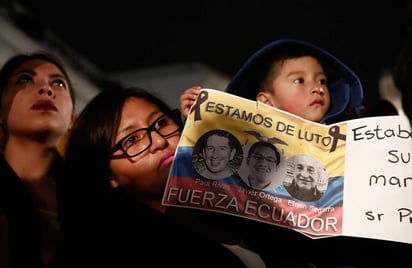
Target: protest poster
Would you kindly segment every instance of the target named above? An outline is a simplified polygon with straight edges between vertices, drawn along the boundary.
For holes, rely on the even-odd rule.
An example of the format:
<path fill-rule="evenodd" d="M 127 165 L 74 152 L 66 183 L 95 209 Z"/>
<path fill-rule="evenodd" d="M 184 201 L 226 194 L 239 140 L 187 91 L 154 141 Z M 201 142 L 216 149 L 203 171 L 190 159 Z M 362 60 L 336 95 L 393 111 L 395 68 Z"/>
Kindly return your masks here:
<path fill-rule="evenodd" d="M 213 89 L 203 89 L 188 116 L 169 176 L 162 203 L 163 205 L 215 211 L 289 228 L 315 239 L 343 235 L 364 237 L 412 243 L 412 187 L 411 164 L 412 134 L 408 119 L 403 116 L 392 116 L 356 119 L 329 125 L 315 123 L 266 105 Z"/>

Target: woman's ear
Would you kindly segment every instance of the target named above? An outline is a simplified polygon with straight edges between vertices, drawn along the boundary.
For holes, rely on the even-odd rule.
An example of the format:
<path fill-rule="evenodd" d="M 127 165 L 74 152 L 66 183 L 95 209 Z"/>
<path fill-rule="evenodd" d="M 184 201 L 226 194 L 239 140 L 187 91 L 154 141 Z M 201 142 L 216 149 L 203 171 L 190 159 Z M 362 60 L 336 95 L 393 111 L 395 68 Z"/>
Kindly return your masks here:
<path fill-rule="evenodd" d="M 265 92 L 258 92 L 257 96 L 256 97 L 256 101 L 263 103 L 267 105 L 274 106 L 274 102 L 272 100 L 272 94 Z"/>
<path fill-rule="evenodd" d="M 110 180 L 110 184 L 112 188 L 116 188 L 120 186 L 120 185 L 114 177 L 110 177 L 109 180 Z"/>

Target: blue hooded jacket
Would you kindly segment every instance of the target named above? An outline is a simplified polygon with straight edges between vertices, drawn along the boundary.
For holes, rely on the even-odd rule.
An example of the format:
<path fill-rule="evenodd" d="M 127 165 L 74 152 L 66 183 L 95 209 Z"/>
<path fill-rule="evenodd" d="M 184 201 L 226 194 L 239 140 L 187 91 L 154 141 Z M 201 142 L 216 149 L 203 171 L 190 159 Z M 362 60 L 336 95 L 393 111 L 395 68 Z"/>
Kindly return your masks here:
<path fill-rule="evenodd" d="M 286 46 L 293 46 L 300 47 L 307 51 L 318 59 L 322 66 L 327 77 L 331 100 L 331 105 L 328 112 L 321 121 L 321 123 L 330 124 L 349 119 L 346 114 L 351 111 L 356 111 L 361 106 L 363 99 L 363 90 L 360 80 L 354 72 L 338 59 L 326 51 L 308 42 L 294 39 L 281 39 L 268 44 L 253 54 L 243 65 L 230 82 L 225 91 L 229 93 L 255 101 L 260 84 L 266 73 L 272 61 L 271 60 L 278 50 Z"/>

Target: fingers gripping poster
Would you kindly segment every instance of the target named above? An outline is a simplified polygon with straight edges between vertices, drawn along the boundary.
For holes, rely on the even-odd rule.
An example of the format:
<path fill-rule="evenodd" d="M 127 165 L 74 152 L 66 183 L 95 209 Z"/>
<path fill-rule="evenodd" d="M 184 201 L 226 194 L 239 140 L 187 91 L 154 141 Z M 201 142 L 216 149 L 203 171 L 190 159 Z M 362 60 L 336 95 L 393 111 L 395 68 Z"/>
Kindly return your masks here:
<path fill-rule="evenodd" d="M 208 210 L 259 221 L 292 229 L 313 238 L 343 235 L 366 237 L 412 243 L 412 192 L 411 163 L 412 136 L 409 122 L 403 116 L 395 116 L 352 120 L 332 125 L 324 125 L 308 121 L 272 107 L 212 89 L 203 89 L 188 116 L 175 157 L 162 201 L 163 205 Z"/>

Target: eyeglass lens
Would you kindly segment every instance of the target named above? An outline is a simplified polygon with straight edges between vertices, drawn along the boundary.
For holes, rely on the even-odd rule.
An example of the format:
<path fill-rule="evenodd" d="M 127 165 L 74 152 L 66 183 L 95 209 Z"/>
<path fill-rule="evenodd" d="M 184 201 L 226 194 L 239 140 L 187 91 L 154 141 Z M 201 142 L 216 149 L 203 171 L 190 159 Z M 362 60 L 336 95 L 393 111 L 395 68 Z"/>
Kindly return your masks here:
<path fill-rule="evenodd" d="M 164 115 L 159 118 L 151 125 L 147 128 L 143 128 L 135 131 L 131 133 L 122 139 L 121 145 L 125 153 L 130 157 L 136 156 L 144 151 L 149 148 L 152 143 L 151 131 L 156 131 L 161 137 L 166 137 L 175 133 L 180 129 L 180 125 L 177 123 L 179 118 L 177 117 L 181 115 L 174 110 L 170 113 Z"/>

